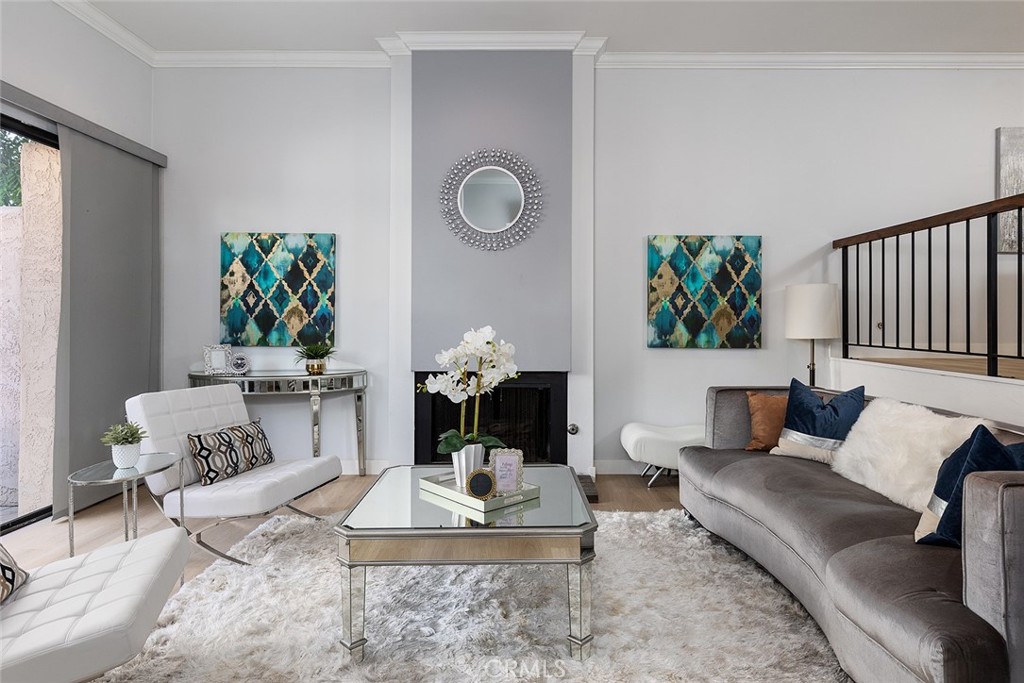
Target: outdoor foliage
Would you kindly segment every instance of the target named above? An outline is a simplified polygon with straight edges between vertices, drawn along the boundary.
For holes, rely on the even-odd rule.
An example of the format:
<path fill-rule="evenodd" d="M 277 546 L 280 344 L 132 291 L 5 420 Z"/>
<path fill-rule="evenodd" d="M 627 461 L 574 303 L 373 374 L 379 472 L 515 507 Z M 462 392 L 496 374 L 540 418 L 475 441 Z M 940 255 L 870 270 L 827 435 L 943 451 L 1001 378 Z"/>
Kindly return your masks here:
<path fill-rule="evenodd" d="M 21 206 L 21 188 L 20 169 L 21 147 L 29 139 L 7 130 L 0 130 L 0 206 Z"/>

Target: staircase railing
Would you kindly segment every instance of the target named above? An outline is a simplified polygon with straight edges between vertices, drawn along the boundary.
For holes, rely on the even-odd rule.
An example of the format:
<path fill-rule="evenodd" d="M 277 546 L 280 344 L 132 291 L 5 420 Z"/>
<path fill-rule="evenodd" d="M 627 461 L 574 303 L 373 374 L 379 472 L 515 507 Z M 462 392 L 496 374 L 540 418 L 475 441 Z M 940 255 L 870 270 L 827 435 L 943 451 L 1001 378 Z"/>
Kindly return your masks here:
<path fill-rule="evenodd" d="M 1000 376 L 1000 360 L 1011 360 L 1016 374 L 1024 355 L 1024 225 L 1024 193 L 921 219 L 836 240 L 831 245 L 842 254 L 842 308 L 843 358 L 850 358 L 851 347 L 869 358 L 880 354 L 860 349 L 883 349 L 912 355 L 932 354 L 972 359 L 987 376 Z"/>

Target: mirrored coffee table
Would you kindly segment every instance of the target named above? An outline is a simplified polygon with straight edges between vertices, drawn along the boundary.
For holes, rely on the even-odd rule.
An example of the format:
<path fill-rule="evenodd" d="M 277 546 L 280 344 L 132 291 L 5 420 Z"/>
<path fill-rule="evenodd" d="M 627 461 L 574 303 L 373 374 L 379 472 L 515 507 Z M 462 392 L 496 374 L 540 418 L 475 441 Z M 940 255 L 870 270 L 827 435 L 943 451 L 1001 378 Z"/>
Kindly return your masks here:
<path fill-rule="evenodd" d="M 451 466 L 404 466 L 388 468 L 333 530 L 339 537 L 342 592 L 342 643 L 356 662 L 363 659 L 365 643 L 365 580 L 367 567 L 398 565 L 550 564 L 566 564 L 570 655 L 581 661 L 591 654 L 591 566 L 595 558 L 594 539 L 598 524 L 572 469 L 561 465 L 527 465 L 523 480 L 541 487 L 539 505 L 512 506 L 510 514 L 486 525 L 476 524 L 448 508 L 421 498 L 418 479 L 451 471 Z"/>

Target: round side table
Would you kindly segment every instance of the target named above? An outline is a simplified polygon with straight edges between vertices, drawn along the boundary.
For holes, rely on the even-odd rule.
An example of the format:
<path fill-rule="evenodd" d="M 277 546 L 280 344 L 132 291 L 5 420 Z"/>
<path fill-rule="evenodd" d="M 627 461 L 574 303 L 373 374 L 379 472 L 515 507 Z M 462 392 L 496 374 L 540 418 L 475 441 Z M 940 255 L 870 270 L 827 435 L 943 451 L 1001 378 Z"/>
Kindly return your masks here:
<path fill-rule="evenodd" d="M 131 487 L 132 510 L 131 527 L 132 538 L 138 538 L 138 511 L 137 492 L 138 480 L 166 470 L 176 465 L 182 464 L 183 458 L 176 453 L 153 453 L 142 455 L 135 468 L 118 468 L 109 460 L 86 467 L 68 475 L 68 518 L 69 550 L 70 556 L 74 557 L 74 489 L 78 486 L 100 486 L 120 483 L 122 487 L 124 530 L 124 540 L 129 541 L 129 483 Z M 184 518 L 184 478 L 183 467 L 179 465 L 179 492 L 182 518 Z"/>

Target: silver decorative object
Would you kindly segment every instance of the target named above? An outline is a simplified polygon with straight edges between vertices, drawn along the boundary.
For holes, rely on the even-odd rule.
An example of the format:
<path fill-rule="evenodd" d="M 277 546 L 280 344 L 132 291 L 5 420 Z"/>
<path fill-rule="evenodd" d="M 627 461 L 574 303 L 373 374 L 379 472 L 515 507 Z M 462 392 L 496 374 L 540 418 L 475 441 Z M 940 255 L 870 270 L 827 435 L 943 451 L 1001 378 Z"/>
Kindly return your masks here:
<path fill-rule="evenodd" d="M 515 153 L 501 149 L 480 149 L 465 155 L 454 164 L 445 177 L 440 194 L 441 214 L 449 230 L 464 243 L 481 250 L 494 251 L 507 249 L 526 239 L 539 223 L 543 203 L 540 180 L 528 163 Z M 505 170 L 515 178 L 522 189 L 523 205 L 517 219 L 504 229 L 492 232 L 481 230 L 468 221 L 460 209 L 459 195 L 464 182 L 474 171 L 487 167 L 492 167 Z"/>

